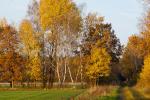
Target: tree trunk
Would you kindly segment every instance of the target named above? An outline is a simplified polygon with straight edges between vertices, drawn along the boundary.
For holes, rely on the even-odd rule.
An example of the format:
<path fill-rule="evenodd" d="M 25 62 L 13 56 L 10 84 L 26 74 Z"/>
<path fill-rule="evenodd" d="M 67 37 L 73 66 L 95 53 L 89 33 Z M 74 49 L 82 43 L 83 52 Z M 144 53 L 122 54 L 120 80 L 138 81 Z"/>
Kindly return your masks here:
<path fill-rule="evenodd" d="M 21 85 L 24 89 L 24 83 L 25 82 L 21 81 Z"/>
<path fill-rule="evenodd" d="M 77 82 L 79 71 L 80 71 L 80 67 L 79 66 L 77 73 L 75 80 Z"/>
<path fill-rule="evenodd" d="M 74 83 L 74 82 L 71 72 L 70 67 L 68 65 L 68 69 L 70 77 L 72 83 Z"/>
<path fill-rule="evenodd" d="M 48 83 L 48 87 L 49 89 L 53 87 L 52 77 L 51 79 L 49 76 Z"/>
<path fill-rule="evenodd" d="M 52 88 L 53 87 L 54 77 L 54 73 L 52 68 L 51 67 L 49 71 L 48 82 L 48 88 Z"/>
<path fill-rule="evenodd" d="M 67 67 L 66 58 L 65 60 L 65 69 L 63 77 L 63 82 L 64 84 L 66 77 Z"/>
<path fill-rule="evenodd" d="M 34 82 L 34 86 L 36 89 L 36 79 Z"/>
<path fill-rule="evenodd" d="M 10 87 L 13 88 L 14 88 L 14 81 L 13 79 L 10 83 Z"/>
<path fill-rule="evenodd" d="M 47 88 L 46 87 L 47 80 L 46 79 L 46 69 L 44 65 L 43 67 L 43 89 Z"/>
<path fill-rule="evenodd" d="M 81 78 L 81 85 L 83 88 L 83 71 L 82 60 L 81 55 L 82 57 L 81 49 L 80 51 L 80 64 L 81 70 L 80 68 Z"/>
<path fill-rule="evenodd" d="M 59 68 L 58 61 L 56 67 L 57 65 L 57 73 L 58 79 L 58 83 L 60 83 L 61 79 L 60 81 L 60 77 Z"/>
<path fill-rule="evenodd" d="M 83 66 L 81 64 L 81 85 L 83 88 Z"/>
<path fill-rule="evenodd" d="M 28 79 L 27 82 L 27 86 L 29 89 L 30 85 L 30 79 Z"/>

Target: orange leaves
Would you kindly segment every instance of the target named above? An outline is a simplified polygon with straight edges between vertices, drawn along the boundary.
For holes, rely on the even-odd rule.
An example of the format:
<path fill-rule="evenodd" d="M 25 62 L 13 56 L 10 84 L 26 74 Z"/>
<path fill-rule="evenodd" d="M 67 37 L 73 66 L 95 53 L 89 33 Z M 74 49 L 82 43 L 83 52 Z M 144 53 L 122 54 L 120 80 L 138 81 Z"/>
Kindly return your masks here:
<path fill-rule="evenodd" d="M 22 58 L 17 51 L 18 49 L 18 43 L 17 32 L 12 26 L 9 25 L 1 27 L 2 29 L 0 33 L 1 33 L 0 36 L 1 41 L 0 42 L 0 51 L 1 53 L 0 58 L 2 79 L 5 80 L 10 80 L 8 81 L 16 80 L 20 80 L 22 76 L 21 75 L 21 71 L 22 67 L 21 63 L 23 64 L 23 62 Z"/>
<path fill-rule="evenodd" d="M 18 54 L 14 52 L 9 52 L 11 53 L 7 53 L 1 60 L 3 61 L 2 64 L 2 74 L 3 80 L 10 80 L 11 82 L 12 78 L 15 80 L 21 80 L 22 79 L 22 75 L 21 74 L 24 62 L 22 57 Z"/>

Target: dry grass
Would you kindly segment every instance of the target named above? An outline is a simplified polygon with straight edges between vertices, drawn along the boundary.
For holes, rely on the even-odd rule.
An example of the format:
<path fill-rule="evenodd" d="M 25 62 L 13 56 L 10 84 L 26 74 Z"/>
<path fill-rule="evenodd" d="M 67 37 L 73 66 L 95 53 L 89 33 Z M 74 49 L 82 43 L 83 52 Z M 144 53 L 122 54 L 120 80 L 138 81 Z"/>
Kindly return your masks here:
<path fill-rule="evenodd" d="M 142 88 L 136 87 L 136 90 L 142 95 L 146 98 L 150 99 L 150 88 L 146 87 L 148 88 Z"/>
<path fill-rule="evenodd" d="M 128 87 L 124 87 L 126 88 L 122 89 L 121 93 L 122 91 L 122 99 L 125 100 L 134 100 L 134 98 L 131 91 L 130 91 Z"/>
<path fill-rule="evenodd" d="M 150 89 L 146 88 L 136 87 L 138 86 L 134 87 L 130 88 L 132 87 L 126 87 L 122 89 L 122 99 L 125 100 L 150 100 Z"/>
<path fill-rule="evenodd" d="M 97 87 L 93 87 L 89 89 L 85 92 L 77 97 L 76 99 L 79 100 L 96 100 L 100 97 L 106 96 L 110 96 L 113 90 L 119 87 L 113 86 L 99 86 Z"/>

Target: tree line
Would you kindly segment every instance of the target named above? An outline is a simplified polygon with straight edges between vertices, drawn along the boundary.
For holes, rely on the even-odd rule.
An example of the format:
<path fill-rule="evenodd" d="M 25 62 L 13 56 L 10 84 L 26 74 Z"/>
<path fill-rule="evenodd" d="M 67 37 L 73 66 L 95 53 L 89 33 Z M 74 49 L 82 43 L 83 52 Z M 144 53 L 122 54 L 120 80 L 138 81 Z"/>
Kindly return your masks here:
<path fill-rule="evenodd" d="M 1 73 L 0 79 L 1 81 L 10 82 L 10 86 L 13 88 L 16 82 L 20 82 L 22 85 L 26 82 L 29 87 L 31 82 L 34 83 L 35 88 L 37 82 L 42 82 L 42 88 L 52 88 L 54 82 L 58 82 L 58 86 L 62 87 L 66 83 L 70 82 L 73 84 L 78 82 L 82 85 L 86 83 L 90 83 L 91 85 L 108 84 L 116 84 L 123 85 L 121 84 L 131 85 L 135 84 L 139 79 L 141 80 L 149 76 L 145 76 L 145 73 L 148 73 L 148 67 L 149 56 L 147 56 L 149 52 L 149 15 L 145 16 L 142 24 L 143 26 L 140 35 L 133 35 L 130 37 L 126 47 L 123 47 L 120 42 L 113 29 L 111 23 L 106 23 L 103 16 L 99 16 L 95 13 L 90 13 L 85 16 L 82 16 L 82 11 L 81 7 L 76 5 L 72 0 L 42 0 L 38 1 L 34 0 L 28 6 L 27 16 L 20 24 L 18 29 L 12 25 L 8 24 L 6 20 L 1 20 L 0 25 L 0 75 Z M 141 68 L 144 64 L 144 69 Z"/>

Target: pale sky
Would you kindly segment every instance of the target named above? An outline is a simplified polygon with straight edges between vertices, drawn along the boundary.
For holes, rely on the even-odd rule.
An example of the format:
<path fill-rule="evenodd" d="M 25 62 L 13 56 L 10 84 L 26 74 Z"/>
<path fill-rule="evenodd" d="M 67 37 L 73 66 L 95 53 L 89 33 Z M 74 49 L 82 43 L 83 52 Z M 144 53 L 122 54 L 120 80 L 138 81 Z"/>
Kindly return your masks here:
<path fill-rule="evenodd" d="M 75 1 L 78 5 L 82 4 L 86 5 L 85 6 L 84 10 L 86 15 L 89 12 L 96 12 L 100 15 L 105 17 L 105 22 L 112 23 L 112 26 L 115 31 L 115 32 L 121 41 L 122 44 L 126 44 L 129 36 L 132 34 L 138 33 L 138 27 L 139 21 L 142 15 L 143 9 L 142 5 L 139 1 L 141 0 L 72 0 Z M 30 0 L 0 0 L 1 1 L 0 6 L 0 18 L 1 18 L 5 17 L 8 21 L 10 23 L 15 23 L 17 26 L 24 17 L 25 19 L 28 4 L 32 1 Z"/>

